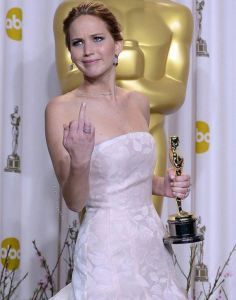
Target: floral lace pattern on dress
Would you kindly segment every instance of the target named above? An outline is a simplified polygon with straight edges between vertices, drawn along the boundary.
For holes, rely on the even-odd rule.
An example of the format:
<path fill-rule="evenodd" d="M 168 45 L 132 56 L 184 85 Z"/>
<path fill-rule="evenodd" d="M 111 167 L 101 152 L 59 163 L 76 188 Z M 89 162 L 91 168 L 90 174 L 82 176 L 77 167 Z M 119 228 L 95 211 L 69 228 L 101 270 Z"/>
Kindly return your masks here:
<path fill-rule="evenodd" d="M 87 202 L 87 209 L 85 217 L 80 229 L 75 252 L 75 265 L 72 282 L 72 291 L 74 300 L 182 300 L 186 299 L 184 292 L 179 288 L 176 279 L 172 259 L 163 244 L 164 229 L 159 217 L 151 201 L 152 189 L 152 177 L 156 159 L 154 138 L 148 132 L 135 132 L 116 137 L 95 146 L 91 161 L 90 176 L 90 196 Z"/>

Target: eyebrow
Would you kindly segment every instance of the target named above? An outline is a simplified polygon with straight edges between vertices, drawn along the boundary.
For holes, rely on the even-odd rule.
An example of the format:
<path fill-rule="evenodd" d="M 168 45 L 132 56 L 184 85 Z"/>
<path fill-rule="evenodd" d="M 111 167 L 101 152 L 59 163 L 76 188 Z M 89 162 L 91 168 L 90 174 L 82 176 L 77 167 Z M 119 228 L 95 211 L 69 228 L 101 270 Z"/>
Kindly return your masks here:
<path fill-rule="evenodd" d="M 100 35 L 105 35 L 105 33 L 96 33 L 89 35 L 92 37 Z M 78 40 L 78 39 L 83 40 L 83 38 L 77 37 L 72 39 L 71 40 L 71 41 Z"/>
<path fill-rule="evenodd" d="M 94 33 L 96 34 L 92 34 L 91 36 L 102 35 L 106 34 L 104 33 Z"/>

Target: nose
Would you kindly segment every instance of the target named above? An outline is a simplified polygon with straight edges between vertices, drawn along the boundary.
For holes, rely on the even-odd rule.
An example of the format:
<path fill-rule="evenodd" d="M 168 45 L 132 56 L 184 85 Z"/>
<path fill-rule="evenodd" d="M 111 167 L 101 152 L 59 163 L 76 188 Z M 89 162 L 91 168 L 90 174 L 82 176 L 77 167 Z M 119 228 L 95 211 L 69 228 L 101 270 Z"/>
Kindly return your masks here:
<path fill-rule="evenodd" d="M 84 54 L 85 56 L 89 56 L 93 54 L 93 46 L 91 42 L 89 41 L 85 41 L 84 44 Z"/>

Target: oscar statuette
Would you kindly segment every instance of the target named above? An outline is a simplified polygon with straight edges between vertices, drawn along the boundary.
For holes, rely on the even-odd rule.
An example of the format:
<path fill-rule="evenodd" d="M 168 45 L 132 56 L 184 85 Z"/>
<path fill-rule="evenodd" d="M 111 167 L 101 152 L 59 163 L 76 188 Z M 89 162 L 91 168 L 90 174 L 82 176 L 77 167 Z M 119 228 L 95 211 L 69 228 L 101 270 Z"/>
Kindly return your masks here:
<path fill-rule="evenodd" d="M 14 172 L 19 173 L 21 172 L 20 157 L 17 153 L 18 145 L 19 131 L 19 127 L 21 119 L 19 114 L 18 113 L 18 106 L 15 106 L 14 111 L 10 116 L 11 116 L 12 134 L 12 153 L 8 155 L 7 160 L 7 165 L 4 169 L 5 172 Z"/>
<path fill-rule="evenodd" d="M 176 197 L 176 201 L 178 209 L 177 213 L 169 216 L 168 221 L 168 234 L 164 238 L 164 244 L 181 244 L 198 242 L 204 240 L 204 235 L 198 232 L 197 224 L 198 218 L 195 217 L 193 213 L 189 213 L 183 210 L 182 207 L 180 198 Z M 181 176 L 183 168 L 184 160 L 181 156 L 179 156 L 176 150 L 179 145 L 179 138 L 176 136 L 172 136 L 170 139 L 170 148 L 169 155 L 171 163 L 175 169 L 176 176 Z"/>
<path fill-rule="evenodd" d="M 196 48 L 196 52 L 197 56 L 209 57 L 209 54 L 207 48 L 207 42 L 201 37 L 202 31 L 202 14 L 205 3 L 205 1 L 203 0 L 196 0 L 196 6 L 198 25 L 198 30 Z"/>

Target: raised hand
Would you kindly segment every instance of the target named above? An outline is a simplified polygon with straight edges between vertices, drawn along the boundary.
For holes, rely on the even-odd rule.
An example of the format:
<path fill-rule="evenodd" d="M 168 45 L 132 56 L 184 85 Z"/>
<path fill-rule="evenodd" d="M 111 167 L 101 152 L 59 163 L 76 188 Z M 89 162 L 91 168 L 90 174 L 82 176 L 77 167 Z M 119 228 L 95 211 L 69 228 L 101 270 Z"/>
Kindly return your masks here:
<path fill-rule="evenodd" d="M 86 111 L 86 103 L 83 102 L 80 107 L 79 115 L 78 120 L 69 122 L 69 125 L 64 125 L 63 142 L 64 147 L 68 152 L 70 156 L 71 160 L 71 166 L 76 168 L 85 165 L 90 161 L 93 149 L 94 149 L 95 137 L 95 128 L 87 118 Z"/>

